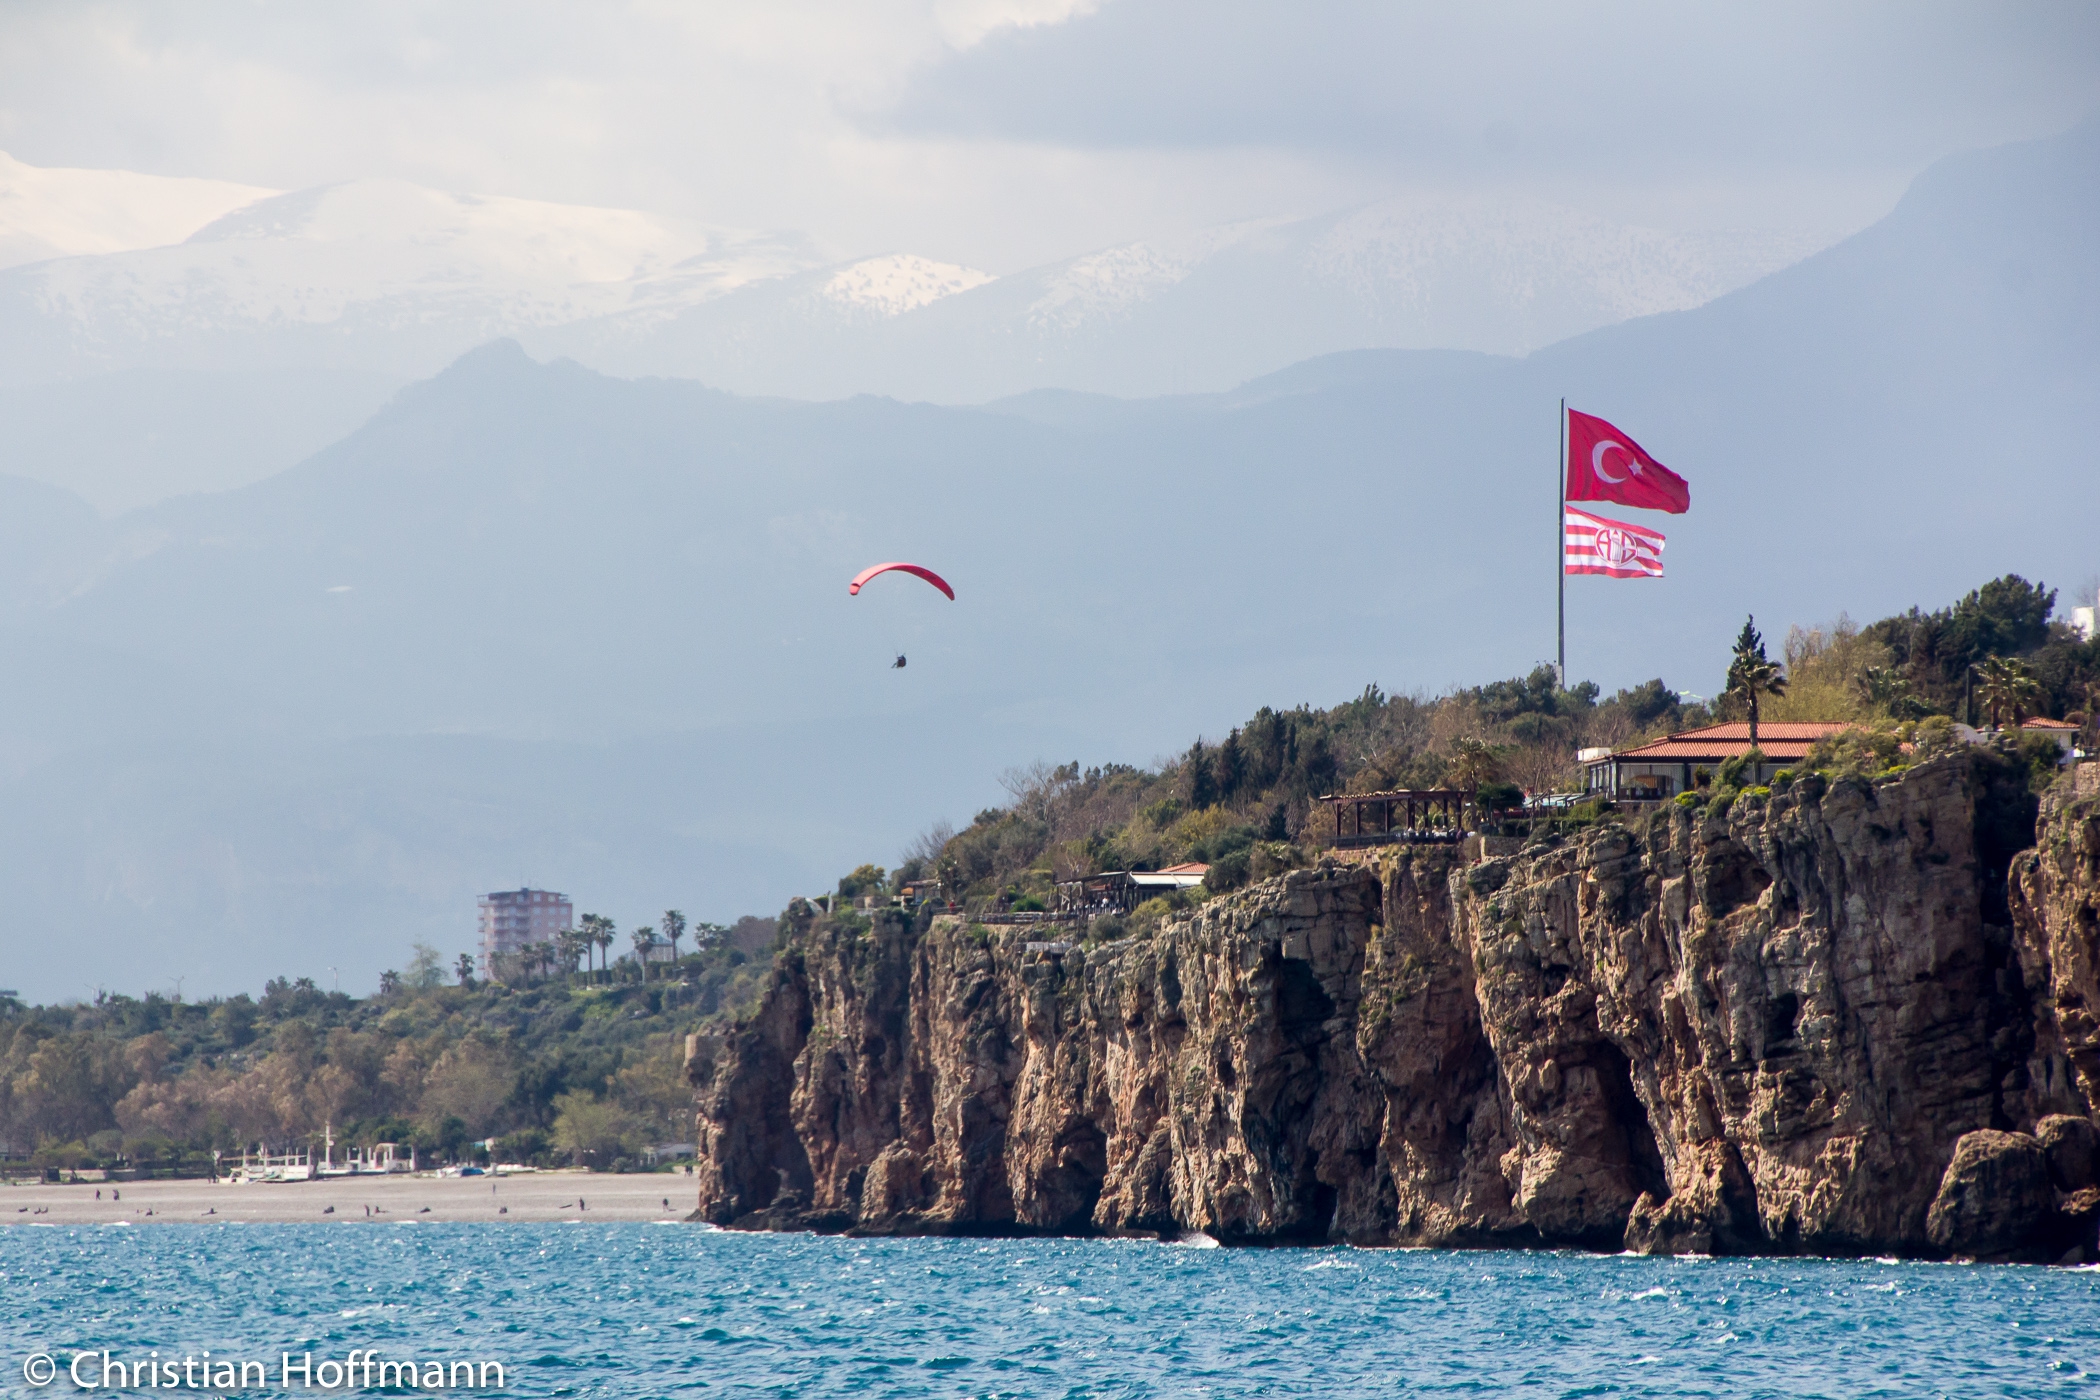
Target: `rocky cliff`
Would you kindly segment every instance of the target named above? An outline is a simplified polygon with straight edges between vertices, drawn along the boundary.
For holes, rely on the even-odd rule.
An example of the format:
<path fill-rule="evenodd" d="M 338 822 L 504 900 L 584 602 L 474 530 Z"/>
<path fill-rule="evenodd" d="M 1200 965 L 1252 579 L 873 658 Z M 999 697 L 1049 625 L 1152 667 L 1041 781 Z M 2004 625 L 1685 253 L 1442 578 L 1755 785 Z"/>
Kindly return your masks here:
<path fill-rule="evenodd" d="M 799 921 L 757 1013 L 720 1042 L 695 1040 L 688 1065 L 699 1099 L 700 1215 L 726 1225 L 882 1232 L 1206 1232 L 1226 1241 L 1353 1241 L 1370 1244 L 1565 1244 L 1640 1251 L 1880 1253 L 2021 1258 L 2091 1257 L 2100 1168 L 2091 1117 L 2100 1085 L 2100 786 L 2087 768 L 2035 807 L 2012 766 L 1963 752 L 1881 780 L 1806 781 L 1716 812 L 1680 808 L 1491 859 L 1449 847 L 1388 848 L 1371 863 L 1302 869 L 1206 905 L 1144 937 L 1075 946 L 945 918 L 918 927 L 901 915 Z"/>

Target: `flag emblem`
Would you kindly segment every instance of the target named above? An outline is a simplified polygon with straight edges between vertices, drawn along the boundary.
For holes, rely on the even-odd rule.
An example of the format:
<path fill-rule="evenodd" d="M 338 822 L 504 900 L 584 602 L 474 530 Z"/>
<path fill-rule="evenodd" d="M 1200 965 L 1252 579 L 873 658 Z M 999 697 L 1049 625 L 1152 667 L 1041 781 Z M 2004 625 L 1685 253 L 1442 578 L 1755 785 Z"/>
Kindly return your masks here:
<path fill-rule="evenodd" d="M 1662 577 L 1665 538 L 1660 532 L 1624 522 L 1605 519 L 1571 507 L 1564 507 L 1564 572 L 1570 574 L 1599 574 L 1616 578 Z"/>

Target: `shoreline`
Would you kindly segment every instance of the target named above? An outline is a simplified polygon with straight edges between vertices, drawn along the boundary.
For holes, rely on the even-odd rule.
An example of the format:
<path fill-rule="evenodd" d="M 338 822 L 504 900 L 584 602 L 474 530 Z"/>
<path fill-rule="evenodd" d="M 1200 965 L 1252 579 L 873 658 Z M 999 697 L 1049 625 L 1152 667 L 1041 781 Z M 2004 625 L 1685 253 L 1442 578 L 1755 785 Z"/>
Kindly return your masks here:
<path fill-rule="evenodd" d="M 187 1223 L 324 1223 L 328 1222 L 535 1223 L 563 1220 L 678 1222 L 693 1213 L 694 1179 L 681 1173 L 596 1174 L 570 1169 L 494 1177 L 380 1176 L 327 1178 L 306 1182 L 241 1184 L 199 1179 L 124 1182 L 0 1185 L 0 1225 L 141 1225 Z"/>

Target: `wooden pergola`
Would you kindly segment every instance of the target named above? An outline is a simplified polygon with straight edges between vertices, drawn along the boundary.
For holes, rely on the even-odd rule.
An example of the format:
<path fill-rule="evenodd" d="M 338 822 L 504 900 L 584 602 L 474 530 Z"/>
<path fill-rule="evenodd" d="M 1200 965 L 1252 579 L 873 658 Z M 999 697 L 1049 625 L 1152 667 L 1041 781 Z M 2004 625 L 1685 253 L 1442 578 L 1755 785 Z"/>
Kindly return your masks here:
<path fill-rule="evenodd" d="M 1322 796 L 1316 800 L 1332 807 L 1334 814 L 1334 846 L 1345 848 L 1392 844 L 1457 841 L 1463 833 L 1462 814 L 1468 797 L 1463 791 L 1451 789 L 1426 789 Z"/>

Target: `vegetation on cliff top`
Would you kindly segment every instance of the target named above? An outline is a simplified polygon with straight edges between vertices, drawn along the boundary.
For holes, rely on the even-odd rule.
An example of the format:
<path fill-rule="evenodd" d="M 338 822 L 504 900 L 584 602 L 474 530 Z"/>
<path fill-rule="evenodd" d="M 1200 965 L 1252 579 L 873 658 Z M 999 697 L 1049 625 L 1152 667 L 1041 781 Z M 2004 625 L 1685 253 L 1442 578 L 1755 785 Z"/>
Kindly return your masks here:
<path fill-rule="evenodd" d="M 2021 713 L 2088 723 L 2100 677 L 2100 646 L 2052 619 L 2055 591 L 2009 574 L 1934 612 L 1911 610 L 1860 628 L 1844 617 L 1824 626 L 1789 630 L 1783 667 L 1764 662 L 1762 641 L 1747 624 L 1730 665 L 1731 687 L 1711 706 L 1689 702 L 1659 678 L 1604 699 L 1594 683 L 1559 688 L 1551 668 L 1437 697 L 1385 695 L 1376 686 L 1334 708 L 1263 709 L 1215 743 L 1198 739 L 1184 755 L 1155 769 L 1037 764 L 1003 776 L 1011 804 L 981 812 L 963 832 L 938 825 L 916 842 L 890 880 L 938 878 L 954 897 L 977 902 L 1003 896 L 1022 909 L 1047 902 L 1053 882 L 1079 873 L 1202 861 L 1225 867 L 1213 887 L 1230 887 L 1294 845 L 1316 845 L 1320 834 L 1309 822 L 1313 798 L 1331 792 L 1458 786 L 1489 801 L 1580 787 L 1575 755 L 1582 746 L 1615 746 L 1716 720 L 1747 719 L 1754 699 L 1760 720 L 1849 720 L 1865 724 L 1891 753 L 1911 735 L 1896 728 L 1933 717 L 1977 717 L 1971 671 L 1995 658 L 2033 680 Z M 863 866 L 850 893 L 873 893 L 887 873 Z M 1822 766 L 1857 767 L 1855 748 Z"/>
<path fill-rule="evenodd" d="M 98 998 L 94 1005 L 26 1008 L 0 1000 L 0 1154 L 34 1154 L 40 1166 L 95 1162 L 198 1163 L 244 1142 L 305 1143 L 331 1125 L 339 1142 L 412 1141 L 438 1156 L 476 1156 L 470 1144 L 494 1138 L 499 1159 L 633 1163 L 643 1144 L 688 1136 L 681 1032 L 731 1018 L 759 993 L 776 924 L 752 918 L 674 965 L 626 959 L 603 974 L 577 971 L 577 942 L 517 969 L 518 986 L 447 986 L 432 954 L 363 1000 L 277 980 L 260 999 Z M 1215 742 L 1202 741 L 1158 768 L 1037 764 L 1005 774 L 1009 805 L 983 811 L 961 832 L 938 825 L 918 840 L 895 872 L 864 864 L 838 882 L 839 897 L 884 896 L 905 880 L 938 877 L 958 898 L 1047 904 L 1052 880 L 1078 873 L 1204 860 L 1221 888 L 1302 860 L 1317 841 L 1311 799 L 1329 792 L 1457 785 L 1494 802 L 1574 784 L 1576 748 L 1625 742 L 1738 714 L 1743 687 L 1709 707 L 1689 703 L 1659 678 L 1606 698 L 1589 682 L 1565 689 L 1545 669 L 1437 697 L 1389 696 L 1374 687 L 1334 708 L 1263 709 Z M 1787 635 L 1783 692 L 1758 688 L 1761 720 L 1856 719 L 1867 727 L 1818 747 L 1806 767 L 1828 776 L 1884 774 L 1951 740 L 1952 718 L 1975 713 L 1977 668 L 1995 659 L 2000 717 L 2042 714 L 2091 727 L 2100 648 L 2052 620 L 2054 592 L 2008 575 L 1933 613 L 1915 609 L 1859 628 L 1845 620 Z M 2041 739 L 2026 756 L 2043 776 L 2055 741 Z M 1708 801 L 1733 801 L 1737 774 L 1723 773 Z M 1169 912 L 1158 903 L 1138 910 L 1140 924 Z"/>

